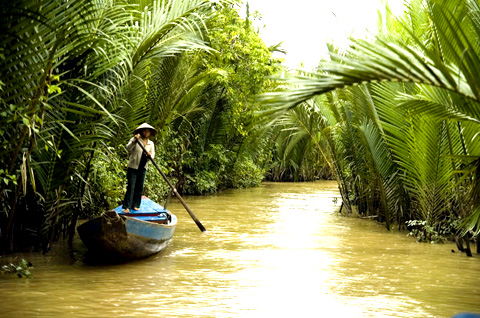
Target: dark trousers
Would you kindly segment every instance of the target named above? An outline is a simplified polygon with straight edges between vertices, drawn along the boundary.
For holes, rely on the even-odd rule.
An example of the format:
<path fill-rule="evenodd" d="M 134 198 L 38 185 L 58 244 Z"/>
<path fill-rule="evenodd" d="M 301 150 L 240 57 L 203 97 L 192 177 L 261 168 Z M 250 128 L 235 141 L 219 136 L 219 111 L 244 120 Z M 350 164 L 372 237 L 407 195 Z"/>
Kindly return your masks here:
<path fill-rule="evenodd" d="M 127 189 L 123 203 L 123 209 L 129 208 L 127 209 L 139 208 L 140 206 L 143 190 L 146 173 L 146 169 L 138 169 L 128 168 L 127 173 Z"/>

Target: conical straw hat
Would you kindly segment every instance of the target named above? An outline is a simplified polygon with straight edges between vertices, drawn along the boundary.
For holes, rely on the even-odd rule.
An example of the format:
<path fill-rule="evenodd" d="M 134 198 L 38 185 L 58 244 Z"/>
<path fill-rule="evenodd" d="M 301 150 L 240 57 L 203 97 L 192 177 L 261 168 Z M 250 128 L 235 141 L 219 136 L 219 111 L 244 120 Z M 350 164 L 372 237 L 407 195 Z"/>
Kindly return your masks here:
<path fill-rule="evenodd" d="M 145 129 L 150 129 L 152 131 L 152 135 L 156 135 L 157 134 L 157 130 L 153 127 L 150 125 L 146 123 L 144 123 L 142 124 L 134 130 L 134 134 L 136 134 L 140 132 L 140 130 Z"/>

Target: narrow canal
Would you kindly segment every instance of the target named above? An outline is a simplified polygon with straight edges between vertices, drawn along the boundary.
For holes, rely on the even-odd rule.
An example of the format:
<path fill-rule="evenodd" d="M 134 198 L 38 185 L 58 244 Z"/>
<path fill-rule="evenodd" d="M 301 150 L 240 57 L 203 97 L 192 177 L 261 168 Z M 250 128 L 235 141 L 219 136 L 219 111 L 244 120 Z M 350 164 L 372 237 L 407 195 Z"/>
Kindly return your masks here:
<path fill-rule="evenodd" d="M 388 232 L 383 226 L 371 221 L 344 217 L 337 215 L 340 203 L 333 200 L 338 195 L 335 181 L 309 183 L 267 183 L 258 188 L 226 191 L 214 196 L 185 198 L 187 202 L 209 232 L 201 233 L 179 203 L 173 201 L 168 208 L 179 217 L 179 224 L 171 244 L 162 253 L 146 259 L 119 265 L 90 265 L 82 260 L 83 245 L 79 240 L 75 243 L 77 251 L 72 259 L 61 244 L 46 256 L 20 254 L 35 265 L 31 279 L 21 279 L 0 275 L 0 317 L 281 317 L 449 317 L 463 311 L 480 312 L 480 256 L 469 258 L 458 252 L 452 254 L 453 244 L 419 244 L 402 232 Z"/>

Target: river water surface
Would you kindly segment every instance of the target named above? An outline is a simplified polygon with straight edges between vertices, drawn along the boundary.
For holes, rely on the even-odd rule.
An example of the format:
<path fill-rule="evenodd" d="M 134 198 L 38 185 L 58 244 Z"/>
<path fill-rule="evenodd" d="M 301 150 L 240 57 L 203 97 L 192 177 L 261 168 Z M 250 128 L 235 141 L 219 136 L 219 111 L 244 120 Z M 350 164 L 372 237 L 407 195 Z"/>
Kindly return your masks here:
<path fill-rule="evenodd" d="M 339 196 L 335 181 L 312 183 L 266 183 L 257 188 L 226 191 L 214 196 L 184 198 L 208 231 L 202 234 L 179 203 L 171 201 L 169 208 L 179 219 L 176 234 L 165 251 L 146 259 L 118 265 L 93 265 L 82 261 L 83 244 L 77 240 L 75 257 L 70 257 L 62 244 L 45 256 L 30 254 L 16 254 L 17 259 L 26 258 L 34 264 L 33 277 L 21 279 L 0 275 L 0 317 L 295 317 L 449 317 L 463 311 L 480 312 L 480 256 L 469 257 L 457 252 L 453 244 L 419 244 L 402 232 L 388 232 L 383 226 L 372 221 L 338 216 L 339 203 L 332 199 Z M 9 259 L 2 257 L 0 264 Z"/>

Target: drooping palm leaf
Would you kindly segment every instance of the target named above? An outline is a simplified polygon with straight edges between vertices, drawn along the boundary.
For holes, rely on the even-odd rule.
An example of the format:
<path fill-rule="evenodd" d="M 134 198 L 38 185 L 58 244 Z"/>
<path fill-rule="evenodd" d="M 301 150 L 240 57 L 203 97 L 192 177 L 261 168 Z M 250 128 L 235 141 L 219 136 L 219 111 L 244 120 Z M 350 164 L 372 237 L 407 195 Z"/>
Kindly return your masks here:
<path fill-rule="evenodd" d="M 337 89 L 365 83 L 379 83 L 374 86 L 378 94 L 372 98 L 375 112 L 371 112 L 363 105 L 353 99 L 362 115 L 368 118 L 380 130 L 396 164 L 400 167 L 401 174 L 397 174 L 412 197 L 412 208 L 417 216 L 433 224 L 438 221 L 439 216 L 449 215 L 450 203 L 460 200 L 459 191 L 455 190 L 454 172 L 459 166 L 459 162 L 452 162 L 452 154 L 457 155 L 461 150 L 466 155 L 480 156 L 477 146 L 471 142 L 478 137 L 480 114 L 480 87 L 478 81 L 480 70 L 479 55 L 480 13 L 478 1 L 427 1 L 412 1 L 409 10 L 402 19 L 387 23 L 401 31 L 395 37 L 388 34 L 389 30 L 377 37 L 375 43 L 367 40 L 353 40 L 350 48 L 344 55 L 331 51 L 331 60 L 321 63 L 316 74 L 293 77 L 289 82 L 292 88 L 284 92 L 265 94 L 260 99 L 270 107 L 271 114 L 279 114 L 317 95 Z M 354 138 L 355 116 L 349 115 L 348 106 L 342 114 L 343 129 L 337 130 L 341 136 Z M 372 153 L 376 153 L 373 131 L 369 124 L 362 129 L 370 135 Z M 374 105 L 379 99 L 389 101 L 393 107 Z M 392 90 L 394 82 L 404 82 L 403 86 Z M 340 141 L 347 146 L 354 144 L 347 138 Z M 349 152 L 351 161 L 356 157 L 353 152 Z M 362 166 L 361 160 L 350 166 Z"/>

